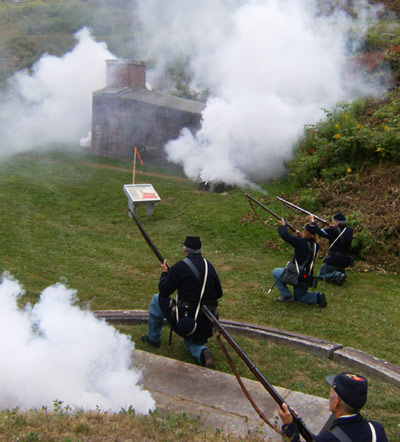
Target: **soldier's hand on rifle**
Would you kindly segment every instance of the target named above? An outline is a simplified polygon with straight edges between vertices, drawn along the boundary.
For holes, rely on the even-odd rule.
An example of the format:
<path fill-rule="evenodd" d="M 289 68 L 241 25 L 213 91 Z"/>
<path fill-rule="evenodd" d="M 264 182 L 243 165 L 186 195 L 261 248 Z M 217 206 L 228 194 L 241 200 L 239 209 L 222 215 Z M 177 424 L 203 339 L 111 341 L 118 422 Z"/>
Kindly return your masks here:
<path fill-rule="evenodd" d="M 282 407 L 278 406 L 278 413 L 284 425 L 285 424 L 289 424 L 293 422 L 293 417 L 290 412 L 287 404 L 286 403 L 282 403 Z"/>
<path fill-rule="evenodd" d="M 279 220 L 279 224 L 282 225 L 286 225 L 286 221 L 282 218 L 280 219 Z"/>
<path fill-rule="evenodd" d="M 310 214 L 309 216 L 308 214 L 308 220 L 311 222 L 309 223 L 315 222 L 315 220 L 314 215 Z"/>
<path fill-rule="evenodd" d="M 168 272 L 170 267 L 168 263 L 167 264 L 167 260 L 164 260 L 162 264 L 161 263 L 162 272 Z"/>

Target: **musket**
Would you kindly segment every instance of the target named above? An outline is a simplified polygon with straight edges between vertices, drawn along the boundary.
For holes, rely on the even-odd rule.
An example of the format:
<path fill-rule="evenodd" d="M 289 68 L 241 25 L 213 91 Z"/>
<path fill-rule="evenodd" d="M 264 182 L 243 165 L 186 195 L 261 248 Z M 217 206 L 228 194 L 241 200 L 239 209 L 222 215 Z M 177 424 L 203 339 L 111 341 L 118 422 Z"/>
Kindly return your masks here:
<path fill-rule="evenodd" d="M 238 345 L 205 304 L 202 307 L 204 313 L 213 324 L 218 331 L 219 334 L 223 336 L 226 340 L 241 358 L 247 366 L 280 407 L 285 402 L 276 390 L 266 379 L 257 368 L 254 364 L 241 349 Z M 300 417 L 288 405 L 288 409 L 293 417 L 293 422 L 297 424 L 300 433 L 307 442 L 311 442 L 314 441 L 314 435 L 306 426 Z M 262 417 L 259 411 L 255 406 L 251 399 L 248 397 L 253 406 L 260 415 Z M 226 353 L 224 357 L 228 357 Z M 242 383 L 241 385 L 243 390 Z"/>
<path fill-rule="evenodd" d="M 254 202 L 273 216 L 279 220 L 282 220 L 283 218 L 267 207 L 260 202 L 256 199 L 243 190 L 241 190 L 244 194 L 248 199 L 249 199 L 250 205 L 252 200 Z M 294 232 L 298 231 L 297 230 L 296 228 L 285 220 L 285 225 L 289 228 Z"/>
<path fill-rule="evenodd" d="M 161 263 L 164 263 L 164 259 L 163 257 L 155 245 L 152 241 L 147 233 L 141 224 L 133 211 L 129 208 L 128 209 L 128 210 L 130 214 L 136 223 L 145 240 L 153 252 Z M 168 345 L 171 346 L 172 338 L 172 326 L 171 324 L 169 337 L 169 341 Z M 166 264 L 168 269 L 170 268 L 168 264 Z"/>
<path fill-rule="evenodd" d="M 277 196 L 276 198 L 279 200 L 288 207 L 298 211 L 312 216 L 317 220 L 326 225 L 329 226 L 330 222 L 326 220 L 292 203 L 282 198 Z"/>
<path fill-rule="evenodd" d="M 150 248 L 162 264 L 164 262 L 164 258 L 163 257 L 159 251 L 146 232 L 140 223 L 138 219 L 132 210 L 129 208 L 128 210 L 130 214 L 136 223 L 139 229 Z"/>

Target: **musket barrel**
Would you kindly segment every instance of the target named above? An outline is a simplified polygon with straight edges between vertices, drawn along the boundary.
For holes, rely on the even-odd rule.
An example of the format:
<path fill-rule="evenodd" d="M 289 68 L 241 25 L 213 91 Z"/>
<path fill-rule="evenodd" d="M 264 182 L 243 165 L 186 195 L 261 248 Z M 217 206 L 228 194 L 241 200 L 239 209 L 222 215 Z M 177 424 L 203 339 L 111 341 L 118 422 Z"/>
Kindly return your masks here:
<path fill-rule="evenodd" d="M 249 194 L 243 190 L 241 190 L 244 194 L 249 200 L 254 202 L 273 216 L 279 220 L 282 220 L 283 218 L 270 209 L 264 205 L 259 201 Z M 285 220 L 285 222 L 286 226 L 290 228 L 293 232 L 296 232 L 297 230 L 296 228 Z"/>
<path fill-rule="evenodd" d="M 237 353 L 252 372 L 277 403 L 280 407 L 285 402 L 276 390 L 266 379 L 257 368 L 253 362 L 246 355 L 218 320 L 212 313 L 206 305 L 202 305 L 202 310 L 215 327 Z M 294 421 L 298 426 L 300 434 L 302 435 L 307 442 L 311 442 L 314 440 L 314 436 L 310 430 L 305 425 L 301 418 L 289 407 L 288 408 Z"/>
<path fill-rule="evenodd" d="M 138 219 L 134 213 L 131 209 L 127 209 L 136 223 L 139 229 L 150 248 L 162 264 L 164 262 L 164 258 L 163 257 L 159 251 L 146 232 L 142 226 Z"/>
<path fill-rule="evenodd" d="M 275 197 L 288 207 L 298 211 L 312 216 L 317 220 L 326 225 L 329 225 L 329 222 L 326 220 L 296 205 L 278 196 Z"/>

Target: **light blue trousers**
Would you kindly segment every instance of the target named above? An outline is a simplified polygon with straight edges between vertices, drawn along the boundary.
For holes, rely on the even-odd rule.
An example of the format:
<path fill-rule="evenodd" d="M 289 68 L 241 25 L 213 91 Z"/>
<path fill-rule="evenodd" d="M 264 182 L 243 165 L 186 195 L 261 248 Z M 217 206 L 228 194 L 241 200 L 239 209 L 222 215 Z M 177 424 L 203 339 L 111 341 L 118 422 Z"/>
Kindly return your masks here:
<path fill-rule="evenodd" d="M 295 300 L 301 302 L 309 304 L 318 303 L 318 297 L 317 292 L 308 292 L 309 284 L 298 284 L 293 286 L 293 296 Z M 292 295 L 286 284 L 281 281 L 280 278 L 283 273 L 285 269 L 283 268 L 275 268 L 272 273 L 273 278 L 280 293 L 282 297 L 291 297 Z"/>
<path fill-rule="evenodd" d="M 155 294 L 152 299 L 150 304 L 148 318 L 148 328 L 147 335 L 149 339 L 155 342 L 161 342 L 161 334 L 164 320 L 164 316 L 159 305 L 158 299 L 159 295 Z M 184 343 L 185 347 L 196 360 L 201 365 L 201 354 L 203 350 L 209 348 L 203 344 L 199 344 L 195 342 L 189 338 L 184 338 Z"/>
<path fill-rule="evenodd" d="M 318 279 L 324 280 L 328 282 L 331 282 L 336 283 L 338 276 L 342 273 L 347 276 L 345 269 L 327 264 L 323 264 L 320 269 L 318 276 Z"/>

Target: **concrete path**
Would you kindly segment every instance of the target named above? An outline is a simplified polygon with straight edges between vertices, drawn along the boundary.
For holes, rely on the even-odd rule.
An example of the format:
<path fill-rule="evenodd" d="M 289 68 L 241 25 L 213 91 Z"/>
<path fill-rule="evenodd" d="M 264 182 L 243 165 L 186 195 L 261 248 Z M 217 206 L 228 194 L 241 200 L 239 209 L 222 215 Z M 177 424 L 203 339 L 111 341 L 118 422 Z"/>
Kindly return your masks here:
<path fill-rule="evenodd" d="M 214 430 L 218 429 L 242 437 L 256 431 L 265 435 L 265 441 L 282 441 L 281 437 L 266 424 L 258 415 L 244 394 L 235 376 L 206 368 L 138 350 L 134 351 L 134 361 L 137 367 L 142 373 L 142 386 L 149 391 L 156 402 L 157 408 L 163 411 L 171 411 L 184 412 L 188 415 L 195 418 L 199 417 L 203 425 Z M 316 397 L 274 386 L 283 399 L 289 403 L 298 413 L 309 430 L 317 434 L 330 415 L 327 399 Z M 281 422 L 277 413 L 277 405 L 270 395 L 258 381 L 244 379 L 245 385 L 258 406 L 269 420 L 280 428 Z"/>

